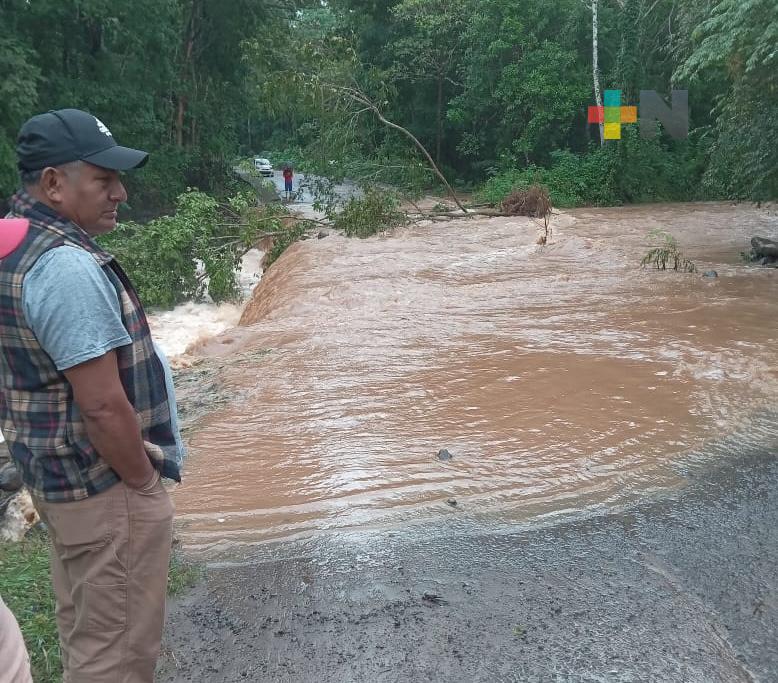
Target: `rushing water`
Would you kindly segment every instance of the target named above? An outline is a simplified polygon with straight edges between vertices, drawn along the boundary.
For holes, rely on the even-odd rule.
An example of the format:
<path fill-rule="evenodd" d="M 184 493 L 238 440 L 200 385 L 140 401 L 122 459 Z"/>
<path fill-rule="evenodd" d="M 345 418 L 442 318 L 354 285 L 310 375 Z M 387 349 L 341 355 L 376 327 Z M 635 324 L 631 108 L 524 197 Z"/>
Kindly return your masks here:
<path fill-rule="evenodd" d="M 740 264 L 751 235 L 778 236 L 778 217 L 749 207 L 708 204 L 577 210 L 555 218 L 553 238 L 546 248 L 536 246 L 537 227 L 528 219 L 488 218 L 413 226 L 388 236 L 354 241 L 336 236 L 297 244 L 263 277 L 243 315 L 242 326 L 204 344 L 199 353 L 223 357 L 219 385 L 239 398 L 213 412 L 193 435 L 184 485 L 175 492 L 181 536 L 190 547 L 212 547 L 337 529 L 439 519 L 452 515 L 508 521 L 621 502 L 680 482 L 677 466 L 721 440 L 757 429 L 757 415 L 771 413 L 778 391 L 778 271 Z M 669 230 L 702 271 L 716 269 L 719 278 L 639 269 L 653 228 Z M 445 447 L 454 457 L 444 463 L 435 457 Z"/>
<path fill-rule="evenodd" d="M 240 319 L 243 307 L 237 303 L 229 303 L 215 304 L 209 301 L 203 302 L 185 302 L 171 310 L 152 313 L 148 316 L 149 323 L 154 339 L 174 365 L 181 364 L 188 348 L 196 345 L 237 325 Z M 238 287 L 242 298 L 250 297 L 252 292 L 262 275 L 261 261 L 264 253 L 256 249 L 251 249 L 243 256 L 238 277 Z"/>

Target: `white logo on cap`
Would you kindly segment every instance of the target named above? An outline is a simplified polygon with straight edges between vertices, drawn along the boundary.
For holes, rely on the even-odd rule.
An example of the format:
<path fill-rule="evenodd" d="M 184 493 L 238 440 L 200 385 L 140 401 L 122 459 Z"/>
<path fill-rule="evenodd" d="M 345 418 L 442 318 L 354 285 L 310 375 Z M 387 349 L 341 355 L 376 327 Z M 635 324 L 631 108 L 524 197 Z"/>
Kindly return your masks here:
<path fill-rule="evenodd" d="M 108 128 L 96 117 L 94 117 L 97 125 L 98 129 L 107 136 L 112 137 L 112 135 Z"/>

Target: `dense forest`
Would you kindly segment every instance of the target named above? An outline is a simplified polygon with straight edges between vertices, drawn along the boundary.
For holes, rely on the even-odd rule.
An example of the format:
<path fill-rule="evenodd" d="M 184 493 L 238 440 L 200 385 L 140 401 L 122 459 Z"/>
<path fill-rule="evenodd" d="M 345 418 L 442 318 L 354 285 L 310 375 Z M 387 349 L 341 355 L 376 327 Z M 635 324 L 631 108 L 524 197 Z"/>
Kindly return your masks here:
<path fill-rule="evenodd" d="M 133 215 L 147 218 L 170 209 L 183 189 L 194 186 L 219 198 L 235 189 L 231 170 L 237 159 L 257 153 L 293 160 L 303 168 L 330 176 L 424 188 L 437 182 L 416 147 L 392 123 L 416 135 L 453 183 L 494 198 L 521 182 L 540 181 L 549 187 L 556 202 L 564 205 L 716 198 L 764 199 L 778 197 L 778 0 L 335 0 L 295 4 L 286 0 L 127 0 L 0 0 L 0 195 L 7 197 L 17 185 L 13 146 L 19 126 L 31 114 L 60 106 L 85 108 L 107 123 L 121 143 L 152 151 L 149 167 L 128 177 Z M 623 125 L 623 140 L 601 141 L 598 125 L 587 122 L 587 111 L 607 89 L 621 89 L 623 103 L 637 105 L 639 90 L 652 89 L 666 96 L 674 88 L 689 90 L 690 135 L 681 141 L 663 133 L 651 140 L 640 137 L 637 125 Z"/>

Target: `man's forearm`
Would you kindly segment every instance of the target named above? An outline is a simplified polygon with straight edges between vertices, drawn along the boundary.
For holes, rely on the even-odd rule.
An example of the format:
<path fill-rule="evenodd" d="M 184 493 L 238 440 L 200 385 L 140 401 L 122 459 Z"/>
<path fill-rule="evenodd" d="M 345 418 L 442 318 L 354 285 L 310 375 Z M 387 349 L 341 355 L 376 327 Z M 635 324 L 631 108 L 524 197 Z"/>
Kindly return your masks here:
<path fill-rule="evenodd" d="M 89 439 L 100 455 L 129 487 L 139 488 L 149 481 L 154 473 L 154 469 L 144 449 L 143 440 L 135 413 L 128 402 L 124 405 L 107 405 L 83 415 L 83 419 Z"/>

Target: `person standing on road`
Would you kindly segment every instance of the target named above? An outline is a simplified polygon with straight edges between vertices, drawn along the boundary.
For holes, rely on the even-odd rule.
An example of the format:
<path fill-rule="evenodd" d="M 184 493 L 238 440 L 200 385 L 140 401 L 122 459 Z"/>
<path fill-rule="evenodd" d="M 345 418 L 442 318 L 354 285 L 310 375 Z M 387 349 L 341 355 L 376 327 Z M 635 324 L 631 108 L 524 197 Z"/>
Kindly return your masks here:
<path fill-rule="evenodd" d="M 293 187 L 293 171 L 291 167 L 287 165 L 283 170 L 283 175 L 285 187 L 285 199 L 292 199 Z"/>
<path fill-rule="evenodd" d="M 163 630 L 168 565 L 171 551 L 173 504 L 160 478 L 180 481 L 174 398 L 168 389 L 166 361 L 155 352 L 146 317 L 136 292 L 120 265 L 92 239 L 117 227 L 117 207 L 128 198 L 119 173 L 145 164 L 148 153 L 119 146 L 106 126 L 95 117 L 81 110 L 65 109 L 34 116 L 22 126 L 16 148 L 23 188 L 10 200 L 11 213 L 0 230 L 0 424 L 13 458 L 50 533 L 52 577 L 65 683 L 152 683 Z"/>

